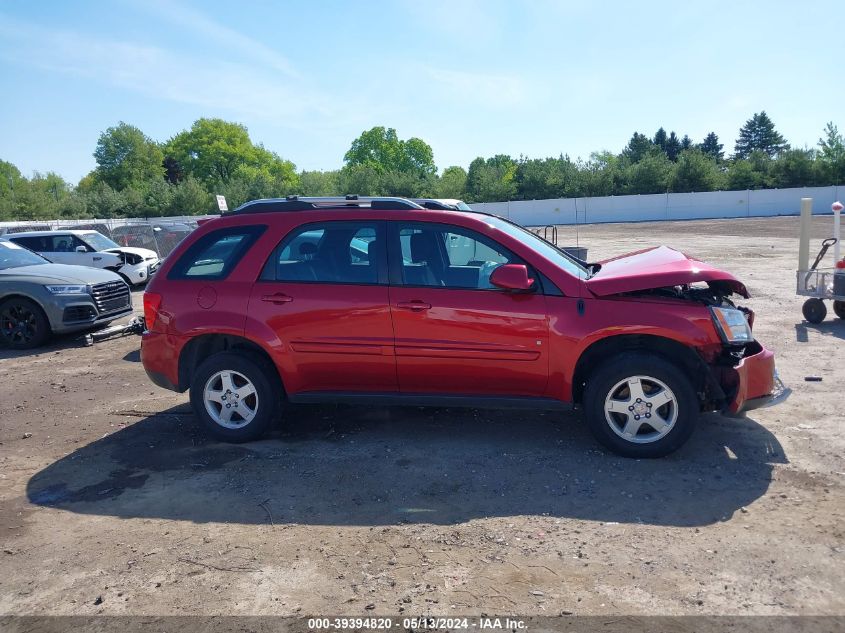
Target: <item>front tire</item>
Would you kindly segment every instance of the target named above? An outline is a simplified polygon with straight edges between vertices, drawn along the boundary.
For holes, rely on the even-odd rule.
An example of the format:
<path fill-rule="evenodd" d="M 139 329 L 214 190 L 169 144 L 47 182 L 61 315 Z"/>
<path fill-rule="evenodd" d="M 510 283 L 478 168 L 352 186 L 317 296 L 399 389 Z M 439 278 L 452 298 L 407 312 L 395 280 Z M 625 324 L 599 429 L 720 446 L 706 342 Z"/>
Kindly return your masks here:
<path fill-rule="evenodd" d="M 206 359 L 194 373 L 190 388 L 190 398 L 193 409 L 207 431 L 218 440 L 237 443 L 258 440 L 278 417 L 280 398 L 279 381 L 270 373 L 276 371 L 259 357 L 248 352 L 220 352 Z"/>
<path fill-rule="evenodd" d="M 841 319 L 845 319 L 845 301 L 837 300 L 833 302 L 833 310 L 837 317 Z"/>
<path fill-rule="evenodd" d="M 11 348 L 20 350 L 36 348 L 44 344 L 50 337 L 52 333 L 49 321 L 41 307 L 31 300 L 21 297 L 9 299 L 0 303 L 0 342 Z"/>
<path fill-rule="evenodd" d="M 588 378 L 583 400 L 585 417 L 589 429 L 600 443 L 619 455 L 635 458 L 651 458 L 662 457 L 676 450 L 687 441 L 693 432 L 700 413 L 700 405 L 691 381 L 683 370 L 660 356 L 641 352 L 632 352 L 619 355 L 600 365 Z"/>

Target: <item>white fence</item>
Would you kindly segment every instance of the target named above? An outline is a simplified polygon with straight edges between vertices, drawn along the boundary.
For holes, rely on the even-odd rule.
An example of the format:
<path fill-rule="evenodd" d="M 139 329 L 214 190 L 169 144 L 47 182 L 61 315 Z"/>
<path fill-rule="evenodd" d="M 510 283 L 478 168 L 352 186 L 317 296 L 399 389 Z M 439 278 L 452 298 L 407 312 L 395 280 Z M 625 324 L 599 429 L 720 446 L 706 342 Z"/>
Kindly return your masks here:
<path fill-rule="evenodd" d="M 626 222 L 777 216 L 779 215 L 799 215 L 801 198 L 809 197 L 814 199 L 813 210 L 815 214 L 831 214 L 831 204 L 845 196 L 845 186 L 829 186 L 782 189 L 680 193 L 538 200 L 470 204 L 473 209 L 498 214 L 524 226 L 534 226 Z"/>

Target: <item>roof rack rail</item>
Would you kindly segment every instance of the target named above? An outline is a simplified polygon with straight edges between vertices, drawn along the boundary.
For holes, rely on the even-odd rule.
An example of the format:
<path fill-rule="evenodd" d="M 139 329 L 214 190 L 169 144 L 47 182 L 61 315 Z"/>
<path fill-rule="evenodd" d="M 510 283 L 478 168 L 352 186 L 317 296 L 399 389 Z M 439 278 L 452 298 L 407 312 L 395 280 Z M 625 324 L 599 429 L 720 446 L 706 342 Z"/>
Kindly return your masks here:
<path fill-rule="evenodd" d="M 223 215 L 236 215 L 249 213 L 303 211 L 321 209 L 356 208 L 366 208 L 390 210 L 397 209 L 419 210 L 425 208 L 409 199 L 398 197 L 366 197 L 355 195 L 348 195 L 341 197 L 305 197 L 294 195 L 289 195 L 284 198 L 262 199 L 250 201 Z"/>

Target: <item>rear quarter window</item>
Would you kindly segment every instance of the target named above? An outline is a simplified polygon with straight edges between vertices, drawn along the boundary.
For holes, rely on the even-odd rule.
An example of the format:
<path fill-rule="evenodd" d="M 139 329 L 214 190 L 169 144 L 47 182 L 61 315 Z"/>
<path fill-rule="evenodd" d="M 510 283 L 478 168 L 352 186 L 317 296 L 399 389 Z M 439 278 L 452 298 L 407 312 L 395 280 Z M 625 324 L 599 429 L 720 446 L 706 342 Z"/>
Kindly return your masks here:
<path fill-rule="evenodd" d="M 168 279 L 190 279 L 221 280 L 226 278 L 267 227 L 263 226 L 251 226 L 235 227 L 214 231 L 200 238 L 186 250 L 173 267 L 168 275 Z"/>

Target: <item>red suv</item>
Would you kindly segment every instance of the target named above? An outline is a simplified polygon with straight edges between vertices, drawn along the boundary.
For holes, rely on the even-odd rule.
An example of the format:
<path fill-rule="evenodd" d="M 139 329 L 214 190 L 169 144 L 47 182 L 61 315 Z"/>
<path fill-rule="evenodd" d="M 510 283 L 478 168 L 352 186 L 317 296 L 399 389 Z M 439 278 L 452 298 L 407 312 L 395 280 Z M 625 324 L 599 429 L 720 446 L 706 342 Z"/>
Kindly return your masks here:
<path fill-rule="evenodd" d="M 181 392 L 188 389 L 195 412 L 215 438 L 236 442 L 256 439 L 268 429 L 285 403 L 345 402 L 372 405 L 415 405 L 493 407 L 582 408 L 589 428 L 601 443 L 624 456 L 659 457 L 676 449 L 688 439 L 701 412 L 719 410 L 734 414 L 770 403 L 785 393 L 775 374 L 774 356 L 752 338 L 753 312 L 733 305 L 730 295 L 748 296 L 745 286 L 730 274 L 662 246 L 595 264 L 579 261 L 524 228 L 497 216 L 468 211 L 427 209 L 404 198 L 347 198 L 297 198 L 253 201 L 202 225 L 174 250 L 148 286 L 143 299 L 147 329 L 142 342 L 143 365 L 154 384 Z"/>

